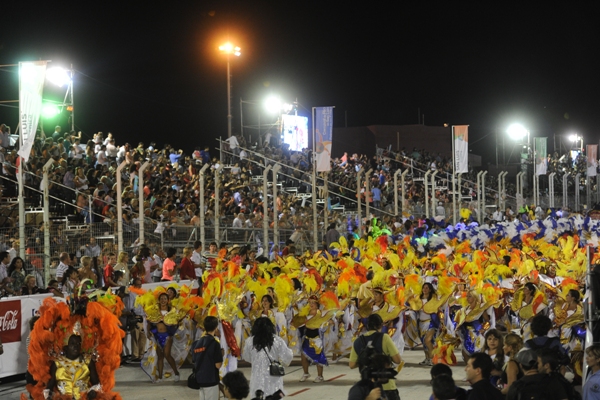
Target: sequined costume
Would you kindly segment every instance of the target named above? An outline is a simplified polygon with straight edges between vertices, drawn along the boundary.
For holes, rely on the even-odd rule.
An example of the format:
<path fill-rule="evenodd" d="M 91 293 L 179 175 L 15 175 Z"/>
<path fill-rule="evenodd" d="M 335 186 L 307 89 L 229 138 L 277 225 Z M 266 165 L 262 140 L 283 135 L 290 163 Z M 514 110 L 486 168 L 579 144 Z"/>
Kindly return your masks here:
<path fill-rule="evenodd" d="M 244 360 L 252 364 L 250 383 L 250 393 L 254 393 L 258 390 L 262 390 L 266 396 L 270 395 L 281 389 L 285 392 L 283 385 L 283 377 L 279 376 L 271 376 L 269 373 L 269 367 L 270 363 L 269 359 L 278 361 L 285 366 L 289 366 L 293 358 L 293 354 L 292 350 L 288 348 L 284 341 L 279 336 L 274 336 L 273 346 L 266 350 L 268 357 L 264 350 L 257 351 L 253 344 L 254 337 L 250 336 L 245 342 L 242 357 Z"/>

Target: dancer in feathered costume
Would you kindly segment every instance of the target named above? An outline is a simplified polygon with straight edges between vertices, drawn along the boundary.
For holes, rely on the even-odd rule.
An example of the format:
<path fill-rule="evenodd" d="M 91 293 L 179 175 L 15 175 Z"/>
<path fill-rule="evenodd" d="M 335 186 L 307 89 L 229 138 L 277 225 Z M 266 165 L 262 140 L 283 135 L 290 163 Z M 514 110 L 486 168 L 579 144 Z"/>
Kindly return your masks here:
<path fill-rule="evenodd" d="M 325 332 L 329 327 L 330 320 L 339 312 L 340 306 L 336 295 L 332 292 L 324 292 L 321 296 L 317 296 L 321 287 L 315 278 L 315 274 L 308 273 L 303 279 L 305 292 L 310 294 L 308 300 L 308 304 L 299 311 L 293 322 L 298 327 L 301 338 L 301 360 L 304 373 L 300 380 L 302 383 L 310 377 L 309 370 L 309 364 L 316 364 L 318 375 L 314 382 L 319 383 L 324 381 L 323 374 L 323 366 L 327 366 L 328 364 L 324 349 L 324 336 Z"/>
<path fill-rule="evenodd" d="M 541 313 L 546 313 L 547 307 L 546 298 L 544 292 L 539 290 L 532 282 L 527 282 L 525 285 L 517 290 L 514 295 L 511 306 L 513 312 L 517 313 L 519 320 L 521 337 L 522 336 L 525 342 L 533 337 L 530 327 L 531 321 L 536 314 Z"/>
<path fill-rule="evenodd" d="M 89 298 L 78 293 L 69 298 L 67 303 L 57 302 L 52 298 L 45 299 L 40 310 L 40 317 L 32 331 L 29 352 L 30 356 L 28 370 L 37 384 L 27 384 L 27 389 L 34 400 L 49 398 L 67 400 L 80 399 L 121 399 L 119 394 L 111 391 L 115 384 L 114 371 L 119 367 L 124 333 L 120 326 L 118 316 L 124 305 L 117 296 L 110 296 L 110 300 L 104 299 L 104 305 L 109 303 L 115 314 L 98 302 L 89 302 Z M 22 399 L 28 398 L 23 394 Z"/>
<path fill-rule="evenodd" d="M 553 312 L 554 316 L 553 322 L 556 327 L 555 334 L 560 337 L 561 343 L 568 351 L 574 350 L 578 345 L 581 350 L 583 343 L 583 338 L 578 335 L 579 331 L 583 328 L 585 330 L 583 310 L 582 306 L 580 302 L 581 295 L 578 289 L 578 283 L 571 279 L 567 278 L 560 284 L 563 290 L 558 296 L 555 303 Z"/>
<path fill-rule="evenodd" d="M 154 290 L 137 297 L 136 304 L 143 307 L 145 314 L 145 328 L 150 345 L 141 362 L 141 367 L 154 383 L 160 383 L 164 377 L 174 376 L 175 381 L 179 381 L 180 377 L 178 369 L 185 361 L 192 343 L 192 324 L 187 315 L 199 298 L 189 296 L 189 288 L 184 286 L 176 300 L 171 301 L 164 287 L 160 286 Z M 166 372 L 164 362 L 165 358 L 167 361 Z M 175 288 L 176 283 L 169 286 Z"/>

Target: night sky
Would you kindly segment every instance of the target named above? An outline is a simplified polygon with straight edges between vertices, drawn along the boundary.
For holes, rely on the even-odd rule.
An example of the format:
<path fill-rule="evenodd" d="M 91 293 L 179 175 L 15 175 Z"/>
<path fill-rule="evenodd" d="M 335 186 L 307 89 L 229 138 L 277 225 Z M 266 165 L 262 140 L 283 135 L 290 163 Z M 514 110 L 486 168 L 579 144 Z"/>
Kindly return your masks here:
<path fill-rule="evenodd" d="M 598 14 L 590 2 L 557 6 L 478 2 L 463 4 L 388 6 L 388 2 L 361 2 L 359 7 L 340 1 L 197 1 L 193 2 L 177 1 L 131 5 L 100 3 L 83 7 L 76 3 L 50 4 L 29 9 L 22 4 L 3 5 L 0 35 L 0 65 L 39 59 L 53 59 L 52 65 L 75 65 L 75 125 L 90 137 L 95 131 L 114 132 L 118 142 L 167 142 L 190 151 L 195 146 L 212 143 L 212 137 L 227 136 L 226 62 L 217 47 L 228 39 L 242 48 L 242 56 L 232 60 L 233 133 L 240 131 L 239 99 L 260 100 L 273 93 L 290 102 L 298 98 L 300 114 L 310 115 L 311 106 L 335 106 L 334 127 L 351 126 L 418 123 L 419 108 L 426 125 L 469 124 L 472 149 L 492 162 L 494 132 L 504 132 L 509 123 L 517 121 L 529 128 L 533 136 L 548 136 L 551 151 L 554 136 L 576 132 L 584 136 L 586 143 L 597 143 L 600 137 L 599 32 Z M 16 99 L 18 87 L 15 69 L 0 70 L 0 100 Z M 0 121 L 16 128 L 17 110 L 0 106 Z M 244 114 L 257 115 L 258 109 L 244 106 Z M 51 132 L 54 122 L 49 121 L 44 129 Z M 47 96 L 61 96 L 48 90 Z"/>

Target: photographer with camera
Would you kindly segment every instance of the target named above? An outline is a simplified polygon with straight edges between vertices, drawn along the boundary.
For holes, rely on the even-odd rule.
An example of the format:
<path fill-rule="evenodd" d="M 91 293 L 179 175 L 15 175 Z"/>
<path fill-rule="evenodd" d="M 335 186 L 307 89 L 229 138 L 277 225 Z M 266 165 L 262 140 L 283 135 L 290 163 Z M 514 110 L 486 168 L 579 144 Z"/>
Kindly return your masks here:
<path fill-rule="evenodd" d="M 351 351 L 349 365 L 351 369 L 358 367 L 362 377 L 363 370 L 367 367 L 369 352 L 376 354 L 382 354 L 389 357 L 395 364 L 400 364 L 402 360 L 398 350 L 394 343 L 388 334 L 381 332 L 383 321 L 381 317 L 377 314 L 373 314 L 368 317 L 367 324 L 368 331 L 355 340 Z M 390 400 L 401 400 L 396 386 L 395 379 L 388 379 L 382 387 L 384 391 L 383 395 Z"/>
<path fill-rule="evenodd" d="M 384 388 L 389 382 L 394 380 L 397 373 L 392 367 L 392 358 L 384 354 L 374 354 L 367 359 L 365 364 L 361 371 L 361 380 L 351 387 L 348 396 L 348 400 L 369 400 L 388 399 L 387 392 Z M 395 390 L 396 397 L 398 392 Z"/>

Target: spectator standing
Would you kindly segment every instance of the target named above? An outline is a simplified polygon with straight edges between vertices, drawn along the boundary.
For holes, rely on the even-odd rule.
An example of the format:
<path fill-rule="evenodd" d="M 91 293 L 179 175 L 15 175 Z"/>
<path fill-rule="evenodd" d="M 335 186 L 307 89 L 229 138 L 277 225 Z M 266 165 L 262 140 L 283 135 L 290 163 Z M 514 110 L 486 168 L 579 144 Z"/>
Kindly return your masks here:
<path fill-rule="evenodd" d="M 183 280 L 194 280 L 197 278 L 194 266 L 191 260 L 191 257 L 194 250 L 190 247 L 185 247 L 183 250 L 183 256 L 180 267 L 180 278 Z"/>
<path fill-rule="evenodd" d="M 363 361 L 359 360 L 359 356 L 364 348 L 369 345 L 373 346 L 376 354 L 383 354 L 389 357 L 394 363 L 399 364 L 402 362 L 399 351 L 390 337 L 387 333 L 382 333 L 383 319 L 377 314 L 372 314 L 368 317 L 367 326 L 368 331 L 355 340 L 351 350 L 349 365 L 351 369 L 358 367 L 361 372 L 367 366 L 359 364 Z M 395 379 L 391 379 L 382 386 L 385 393 L 385 397 L 389 400 L 401 400 L 396 386 Z"/>
<path fill-rule="evenodd" d="M 223 357 L 219 340 L 215 337 L 218 335 L 218 321 L 216 317 L 211 316 L 207 316 L 204 321 L 204 334 L 200 339 L 193 343 L 191 350 L 196 380 L 200 387 L 200 400 L 219 400 L 219 369 L 222 367 Z"/>
<path fill-rule="evenodd" d="M 516 359 L 524 372 L 524 376 L 513 383 L 509 389 L 506 398 L 508 400 L 517 400 L 523 398 L 527 398 L 528 393 L 534 394 L 535 393 L 539 394 L 539 398 L 550 400 L 566 400 L 567 396 L 563 388 L 559 383 L 548 378 L 547 374 L 539 373 L 537 367 L 537 357 L 535 351 L 530 349 L 524 348 L 517 354 Z"/>
<path fill-rule="evenodd" d="M 272 395 L 279 390 L 283 390 L 283 376 L 272 376 L 269 372 L 269 367 L 272 361 L 277 361 L 285 366 L 289 366 L 293 358 L 293 352 L 277 334 L 273 322 L 267 317 L 259 317 L 253 324 L 251 332 L 252 336 L 246 339 L 242 356 L 244 360 L 252 364 L 250 383 L 250 392 L 254 393 L 258 390 L 262 390 L 266 396 Z"/>
<path fill-rule="evenodd" d="M 56 269 L 56 278 L 59 283 L 62 284 L 64 274 L 67 270 L 69 267 L 70 262 L 71 262 L 69 254 L 65 252 L 62 252 L 59 257 L 59 261 L 60 261 Z"/>
<path fill-rule="evenodd" d="M 490 356 L 484 353 L 474 353 L 469 358 L 465 369 L 467 381 L 471 384 L 472 389 L 467 400 L 504 400 L 504 395 L 490 383 L 490 379 L 491 373 L 494 367 L 493 362 Z"/>
<path fill-rule="evenodd" d="M 242 372 L 238 370 L 227 373 L 222 379 L 223 391 L 226 397 L 231 400 L 241 400 L 245 398 L 249 395 L 249 385 L 248 381 Z"/>
<path fill-rule="evenodd" d="M 176 249 L 171 247 L 167 249 L 166 258 L 163 263 L 162 273 L 162 281 L 172 281 L 179 267 L 177 265 L 175 261 Z"/>
<path fill-rule="evenodd" d="M 585 385 L 583 387 L 583 400 L 600 400 L 600 345 L 596 344 L 588 347 L 585 351 L 585 362 L 591 371 L 591 374 L 586 381 Z"/>
<path fill-rule="evenodd" d="M 162 267 L 166 256 L 164 251 L 162 248 L 158 248 L 156 252 L 153 256 L 153 258 L 157 265 L 157 267 L 152 274 L 152 281 L 155 282 L 160 282 L 162 278 Z"/>
<path fill-rule="evenodd" d="M 340 237 L 340 233 L 336 230 L 336 226 L 335 223 L 331 223 L 329 226 L 325 236 L 326 244 L 326 249 L 330 249 L 331 244 L 335 242 L 338 242 Z"/>

